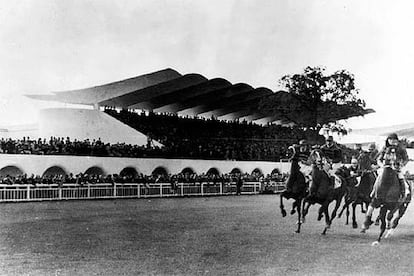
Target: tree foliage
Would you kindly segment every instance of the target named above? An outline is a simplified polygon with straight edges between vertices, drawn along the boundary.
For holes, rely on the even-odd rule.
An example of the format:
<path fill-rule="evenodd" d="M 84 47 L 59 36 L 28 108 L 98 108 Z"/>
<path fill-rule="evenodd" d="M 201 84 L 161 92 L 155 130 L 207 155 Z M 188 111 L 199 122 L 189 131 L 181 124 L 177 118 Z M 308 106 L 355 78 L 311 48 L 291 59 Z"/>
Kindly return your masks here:
<path fill-rule="evenodd" d="M 305 67 L 303 73 L 283 76 L 278 83 L 287 91 L 284 101 L 278 92 L 261 102 L 261 110 L 271 116 L 278 116 L 292 122 L 300 126 L 318 128 L 325 124 L 335 125 L 337 121 L 357 116 L 362 116 L 373 111 L 365 109 L 365 102 L 359 98 L 359 90 L 356 88 L 354 75 L 345 70 L 341 70 L 329 75 L 325 73 L 325 68 L 321 67 Z"/>

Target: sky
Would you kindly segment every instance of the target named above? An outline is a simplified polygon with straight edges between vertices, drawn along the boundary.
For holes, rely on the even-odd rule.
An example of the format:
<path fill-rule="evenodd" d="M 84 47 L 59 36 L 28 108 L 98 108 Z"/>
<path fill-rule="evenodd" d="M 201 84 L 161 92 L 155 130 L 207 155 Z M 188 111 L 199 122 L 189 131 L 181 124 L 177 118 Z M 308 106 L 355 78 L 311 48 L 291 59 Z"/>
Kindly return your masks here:
<path fill-rule="evenodd" d="M 244 82 L 256 87 L 264 86 L 276 91 L 280 89 L 277 82 L 283 75 L 299 73 L 307 66 L 325 66 L 328 72 L 345 69 L 354 74 L 361 98 L 366 101 L 367 107 L 375 109 L 377 113 L 346 121 L 349 128 L 365 128 L 414 122 L 414 113 L 411 81 L 414 61 L 412 30 L 414 26 L 411 1 L 309 0 L 268 0 L 218 0 L 193 0 L 88 1 L 50 0 L 34 1 L 14 1 L 0 0 L 0 126 L 36 123 L 39 109 L 58 105 L 25 98 L 24 94 L 46 94 L 50 92 L 82 88 L 103 84 L 168 68 L 172 68 L 183 74 L 196 72 L 209 78 L 222 77 L 233 83 Z"/>

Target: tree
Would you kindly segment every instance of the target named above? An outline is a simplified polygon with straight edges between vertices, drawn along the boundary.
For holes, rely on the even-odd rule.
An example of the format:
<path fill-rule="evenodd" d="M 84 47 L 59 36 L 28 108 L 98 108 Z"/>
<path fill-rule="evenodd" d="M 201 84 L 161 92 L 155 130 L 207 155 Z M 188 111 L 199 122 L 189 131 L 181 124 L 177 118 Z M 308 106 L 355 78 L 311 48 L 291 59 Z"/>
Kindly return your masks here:
<path fill-rule="evenodd" d="M 342 133 L 346 129 L 337 123 L 340 119 L 347 119 L 352 117 L 364 115 L 375 111 L 369 109 L 365 109 L 365 102 L 358 97 L 359 91 L 355 86 L 355 80 L 354 75 L 345 70 L 340 70 L 330 75 L 325 74 L 325 68 L 321 67 L 305 67 L 303 74 L 285 75 L 280 79 L 279 84 L 288 92 L 278 92 L 261 101 L 260 108 L 266 115 L 278 117 L 294 123 L 299 126 L 319 129 L 324 125 L 328 125 Z"/>

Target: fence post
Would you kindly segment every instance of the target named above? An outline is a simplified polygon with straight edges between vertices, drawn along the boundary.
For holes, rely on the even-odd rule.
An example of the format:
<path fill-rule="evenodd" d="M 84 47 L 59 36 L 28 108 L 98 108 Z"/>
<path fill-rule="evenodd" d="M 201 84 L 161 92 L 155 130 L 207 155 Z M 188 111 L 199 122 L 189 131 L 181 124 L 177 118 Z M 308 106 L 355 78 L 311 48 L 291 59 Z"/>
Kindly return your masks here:
<path fill-rule="evenodd" d="M 183 190 L 184 183 L 181 183 L 181 196 L 184 196 L 184 188 Z"/>
<path fill-rule="evenodd" d="M 137 197 L 140 198 L 140 184 L 138 184 L 137 187 Z"/>
<path fill-rule="evenodd" d="M 91 192 L 90 188 L 90 184 L 88 184 L 87 189 L 87 197 L 88 199 L 91 198 L 91 193 L 89 192 Z"/>
<path fill-rule="evenodd" d="M 204 186 L 204 183 L 201 183 L 201 196 L 204 196 L 204 190 L 203 192 L 204 188 L 203 190 Z"/>
<path fill-rule="evenodd" d="M 220 195 L 224 194 L 223 193 L 223 182 L 221 182 L 220 185 L 219 189 L 220 187 Z"/>
<path fill-rule="evenodd" d="M 58 186 L 58 192 L 59 200 L 63 199 L 62 198 L 62 187 Z"/>
<path fill-rule="evenodd" d="M 114 183 L 113 188 L 113 197 L 116 198 L 116 183 Z"/>
<path fill-rule="evenodd" d="M 27 198 L 26 196 L 27 200 L 30 200 L 30 185 L 27 185 Z"/>
<path fill-rule="evenodd" d="M 162 189 L 162 183 L 160 183 L 160 196 L 161 198 L 163 194 Z"/>

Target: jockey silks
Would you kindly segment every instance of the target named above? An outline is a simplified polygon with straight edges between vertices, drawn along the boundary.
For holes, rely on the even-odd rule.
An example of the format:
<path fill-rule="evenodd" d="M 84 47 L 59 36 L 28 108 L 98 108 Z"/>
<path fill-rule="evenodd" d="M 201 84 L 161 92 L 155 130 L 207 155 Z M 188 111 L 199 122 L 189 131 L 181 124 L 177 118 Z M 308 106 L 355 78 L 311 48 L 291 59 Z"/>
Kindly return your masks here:
<path fill-rule="evenodd" d="M 408 161 L 408 155 L 406 149 L 401 146 L 402 145 L 394 146 L 388 145 L 390 146 L 384 146 L 382 150 L 380 151 L 378 159 L 381 162 L 385 165 L 389 165 L 395 169 L 395 170 L 400 171 L 401 167 L 405 166 Z"/>
<path fill-rule="evenodd" d="M 328 145 L 326 144 L 321 147 L 322 154 L 323 153 L 326 158 L 331 160 L 334 163 L 338 163 L 342 161 L 342 152 L 340 148 L 335 144 Z"/>

